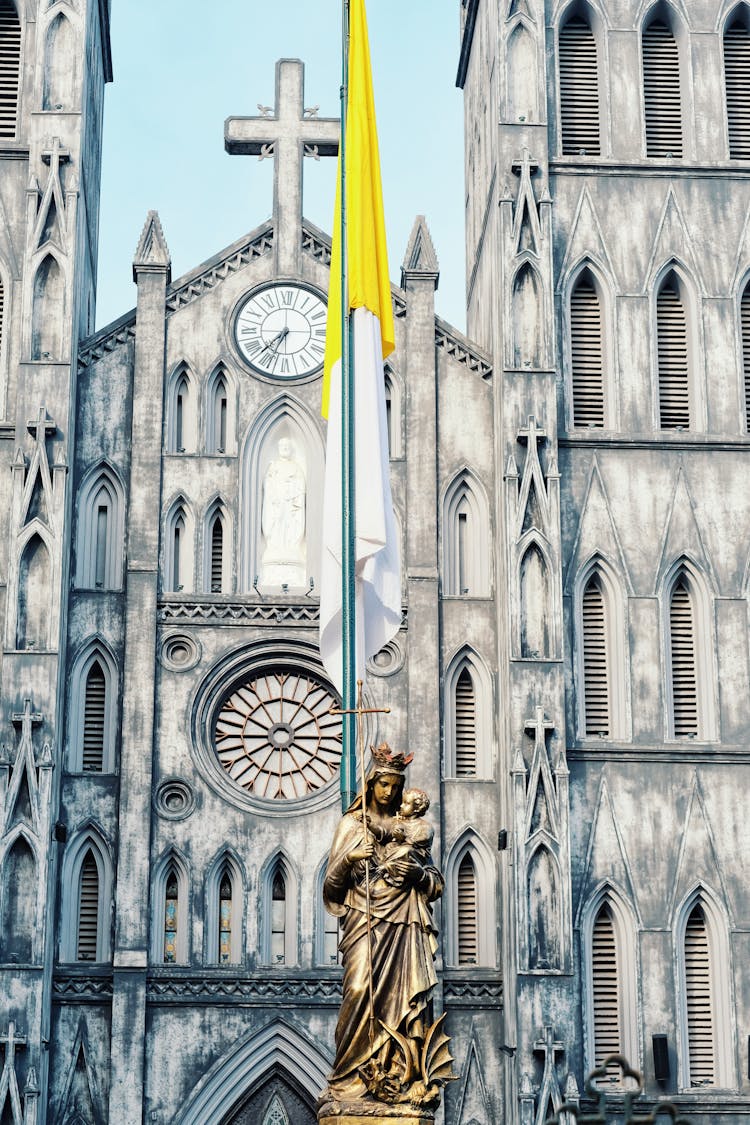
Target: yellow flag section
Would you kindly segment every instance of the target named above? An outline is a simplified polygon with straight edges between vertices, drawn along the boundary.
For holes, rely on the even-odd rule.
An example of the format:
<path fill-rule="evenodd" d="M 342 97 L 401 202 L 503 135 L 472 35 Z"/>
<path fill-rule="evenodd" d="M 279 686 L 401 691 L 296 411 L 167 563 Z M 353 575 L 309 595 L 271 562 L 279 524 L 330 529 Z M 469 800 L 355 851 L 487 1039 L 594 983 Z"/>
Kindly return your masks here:
<path fill-rule="evenodd" d="M 351 0 L 350 19 L 349 82 L 346 136 L 348 286 L 353 328 L 354 426 L 355 508 L 356 677 L 364 679 L 365 661 L 381 649 L 397 632 L 401 622 L 401 584 L 399 543 L 391 496 L 383 360 L 394 349 L 394 332 L 377 139 L 364 0 Z M 323 404 L 328 423 L 323 516 L 323 551 L 320 586 L 320 654 L 329 677 L 341 692 L 343 676 L 342 627 L 343 599 L 342 576 L 341 281 L 340 200 L 337 192 L 331 267 Z"/>
<path fill-rule="evenodd" d="M 395 342 L 378 145 L 367 26 L 364 0 L 351 0 L 350 17 L 348 92 L 345 139 L 349 309 L 368 308 L 379 321 L 383 360 L 394 350 Z M 329 416 L 330 380 L 333 364 L 341 358 L 342 333 L 340 173 L 335 202 L 324 374 L 322 415 Z"/>

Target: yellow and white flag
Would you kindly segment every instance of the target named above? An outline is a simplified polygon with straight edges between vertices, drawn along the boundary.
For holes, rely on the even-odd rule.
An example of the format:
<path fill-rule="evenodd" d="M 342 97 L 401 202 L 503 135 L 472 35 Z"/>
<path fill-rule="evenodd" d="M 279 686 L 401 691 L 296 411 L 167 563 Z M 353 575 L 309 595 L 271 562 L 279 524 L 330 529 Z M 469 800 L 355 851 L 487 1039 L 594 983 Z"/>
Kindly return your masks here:
<path fill-rule="evenodd" d="M 401 622 L 400 554 L 391 494 L 383 361 L 394 349 L 394 331 L 372 81 L 364 0 L 350 0 L 348 88 L 345 147 L 348 292 L 348 308 L 353 319 L 354 422 L 353 442 L 356 471 L 355 518 L 355 572 L 357 639 L 356 677 L 364 679 L 364 663 L 396 634 Z M 341 458 L 342 330 L 340 176 L 334 218 L 322 412 L 328 419 L 320 601 L 320 652 L 325 667 L 336 687 L 342 689 L 342 465 Z"/>

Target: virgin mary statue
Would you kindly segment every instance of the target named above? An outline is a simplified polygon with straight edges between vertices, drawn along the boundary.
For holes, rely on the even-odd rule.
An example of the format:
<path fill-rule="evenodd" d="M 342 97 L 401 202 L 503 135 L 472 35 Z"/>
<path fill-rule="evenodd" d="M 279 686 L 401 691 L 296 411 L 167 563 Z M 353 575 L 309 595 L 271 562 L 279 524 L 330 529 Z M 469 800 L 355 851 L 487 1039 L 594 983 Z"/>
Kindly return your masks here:
<path fill-rule="evenodd" d="M 378 1106 L 377 1116 L 402 1116 L 417 1107 L 430 1111 L 438 1102 L 442 1083 L 451 1077 L 446 1035 L 442 1033 L 442 1018 L 433 1024 L 431 996 L 436 980 L 433 960 L 438 945 L 430 906 L 443 892 L 444 880 L 424 848 L 393 847 L 393 841 L 405 839 L 400 819 L 405 767 L 411 759 L 391 752 L 385 744 L 373 751 L 374 764 L 365 781 L 365 809 L 359 796 L 340 820 L 331 848 L 324 885 L 325 907 L 341 919 L 340 951 L 343 965 L 343 996 L 335 1037 L 336 1053 L 328 1088 L 320 1099 L 319 1122 L 345 1115 L 366 1116 Z"/>

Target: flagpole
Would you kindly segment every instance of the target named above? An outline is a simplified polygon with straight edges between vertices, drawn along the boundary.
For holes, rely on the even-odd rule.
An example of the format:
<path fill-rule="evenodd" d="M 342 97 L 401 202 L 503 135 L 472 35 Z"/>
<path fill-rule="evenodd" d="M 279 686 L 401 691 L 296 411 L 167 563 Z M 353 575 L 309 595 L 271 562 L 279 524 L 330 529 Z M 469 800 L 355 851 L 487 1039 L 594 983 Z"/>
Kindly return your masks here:
<path fill-rule="evenodd" d="M 341 398 L 342 418 L 342 629 L 343 692 L 342 709 L 343 739 L 340 777 L 342 810 L 346 810 L 356 797 L 356 723 L 353 709 L 356 705 L 356 630 L 355 549 L 355 485 L 354 434 L 353 325 L 349 309 L 348 290 L 347 206 L 346 185 L 346 129 L 349 77 L 349 0 L 342 0 L 342 52 L 340 176 L 341 224 L 340 236 L 341 256 L 342 359 L 341 364 L 342 394 Z"/>

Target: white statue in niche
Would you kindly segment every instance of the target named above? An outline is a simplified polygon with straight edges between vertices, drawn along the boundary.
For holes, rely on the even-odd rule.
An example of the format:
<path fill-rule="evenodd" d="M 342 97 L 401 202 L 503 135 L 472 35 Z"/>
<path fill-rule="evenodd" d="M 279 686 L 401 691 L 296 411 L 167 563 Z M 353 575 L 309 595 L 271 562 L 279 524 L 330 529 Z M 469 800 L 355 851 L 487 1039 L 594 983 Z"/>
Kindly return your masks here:
<path fill-rule="evenodd" d="M 295 587 L 306 586 L 306 475 L 304 466 L 297 458 L 294 444 L 290 437 L 284 435 L 279 438 L 276 456 L 268 464 L 263 481 L 261 527 L 264 543 L 261 560 L 260 585 L 276 587 Z"/>

